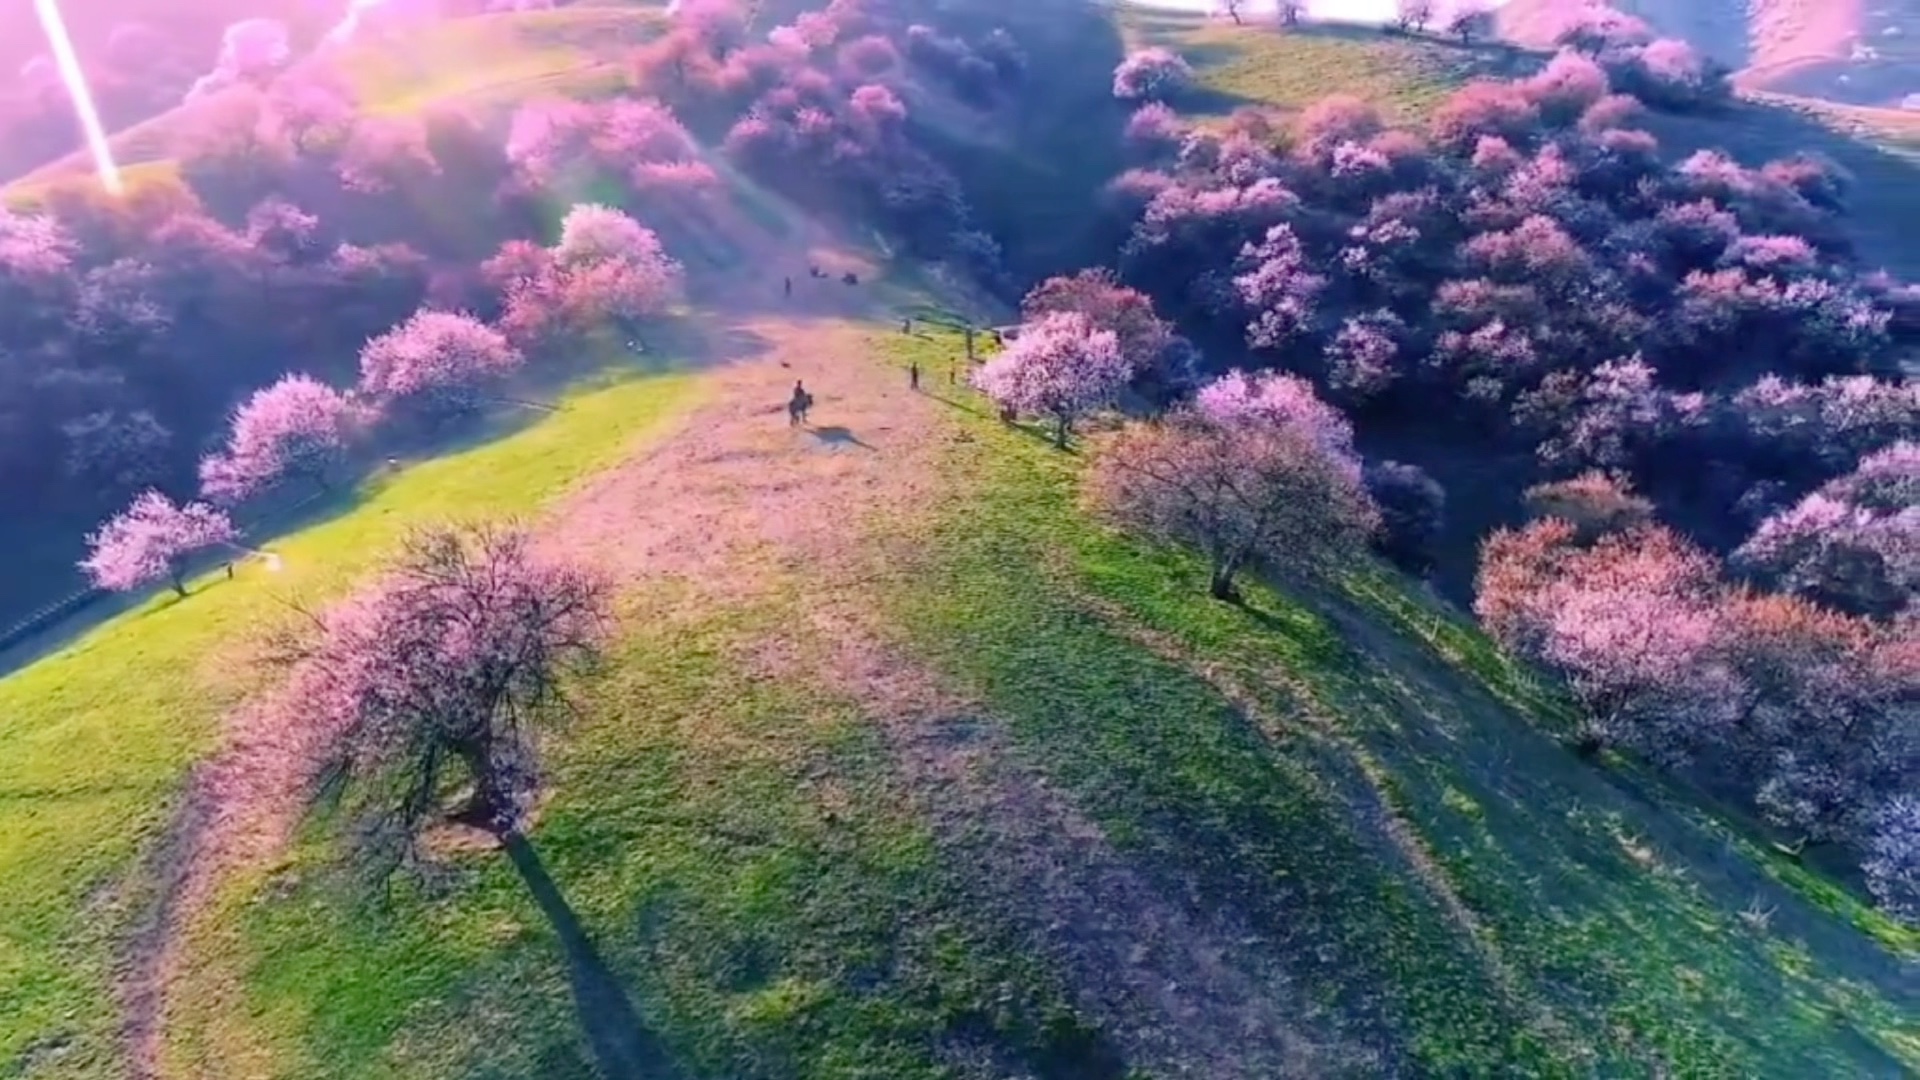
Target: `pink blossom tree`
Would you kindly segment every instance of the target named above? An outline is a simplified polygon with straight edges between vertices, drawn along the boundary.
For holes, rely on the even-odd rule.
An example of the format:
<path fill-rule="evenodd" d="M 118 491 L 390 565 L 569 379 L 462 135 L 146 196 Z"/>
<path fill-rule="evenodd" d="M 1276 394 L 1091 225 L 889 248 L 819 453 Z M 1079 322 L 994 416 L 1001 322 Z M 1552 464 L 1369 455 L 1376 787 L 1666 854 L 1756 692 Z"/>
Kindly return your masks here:
<path fill-rule="evenodd" d="M 1629 745 L 1668 765 L 1680 764 L 1726 735 L 1747 690 L 1725 649 L 1728 629 L 1722 606 L 1726 592 L 1714 560 L 1672 533 L 1657 526 L 1604 535 L 1590 546 L 1580 546 L 1572 523 L 1550 517 L 1521 529 L 1496 532 L 1483 547 L 1474 611 L 1505 646 L 1564 674 L 1588 714 L 1588 737 L 1594 745 Z"/>
<path fill-rule="evenodd" d="M 506 312 L 502 322 L 521 342 L 543 341 L 558 333 L 586 333 L 611 322 L 627 333 L 665 312 L 681 295 L 684 277 L 681 265 L 666 254 L 655 234 L 624 213 L 600 204 L 576 204 L 563 221 L 560 239 L 550 251 L 539 255 L 526 251 L 503 252 L 488 264 L 494 277 L 512 275 L 506 286 Z"/>
<path fill-rule="evenodd" d="M 1361 485 L 1359 473 L 1335 459 L 1298 427 L 1270 423 L 1223 421 L 1195 408 L 1180 408 L 1159 424 L 1131 423 L 1100 449 L 1088 478 L 1090 500 L 1124 526 L 1164 540 L 1192 545 L 1208 557 L 1210 596 L 1227 601 L 1238 599 L 1237 575 L 1251 563 L 1264 558 L 1284 570 L 1311 572 L 1332 557 L 1362 549 L 1377 526 L 1377 514 Z"/>
<path fill-rule="evenodd" d="M 263 81 L 284 65 L 292 54 L 286 24 L 273 19 L 255 18 L 230 24 L 223 35 L 221 48 L 212 70 L 195 82 L 188 92 L 187 100 L 192 101 L 241 82 Z"/>
<path fill-rule="evenodd" d="M 1291 429 L 1320 451 L 1332 468 L 1356 480 L 1360 473 L 1360 460 L 1354 446 L 1352 426 L 1338 410 L 1319 399 L 1309 381 L 1287 373 L 1270 371 L 1252 374 L 1236 369 L 1198 390 L 1194 400 L 1195 411 L 1213 421 L 1229 425 L 1256 425 Z"/>
<path fill-rule="evenodd" d="M 1735 559 L 1771 578 L 1785 589 L 1843 610 L 1889 619 L 1911 608 L 1920 592 L 1920 444 L 1902 441 L 1864 458 L 1854 472 L 1831 482 L 1798 503 L 1766 519 L 1735 555 Z"/>
<path fill-rule="evenodd" d="M 360 391 L 369 400 L 385 403 L 408 403 L 432 415 L 446 416 L 475 411 L 484 400 L 484 389 L 514 373 L 524 362 L 524 356 L 499 332 L 468 315 L 422 309 L 394 329 L 367 342 L 360 352 Z"/>
<path fill-rule="evenodd" d="M 1072 275 L 1051 277 L 1033 288 L 1022 301 L 1022 318 L 1036 321 L 1055 313 L 1076 313 L 1085 317 L 1095 330 L 1112 331 L 1128 366 L 1137 377 L 1158 370 L 1176 338 L 1172 325 L 1155 314 L 1152 300 L 1140 291 L 1121 285 L 1110 269 L 1086 269 Z"/>
<path fill-rule="evenodd" d="M 1053 313 L 1022 327 L 1020 334 L 1005 350 L 973 373 L 973 384 L 1007 414 L 1049 416 L 1055 421 L 1055 443 L 1064 450 L 1075 419 L 1113 402 L 1132 374 L 1114 331 L 1097 329 L 1086 316 L 1076 313 Z"/>
<path fill-rule="evenodd" d="M 355 405 L 344 395 L 307 375 L 291 374 L 249 396 L 233 413 L 226 447 L 202 460 L 200 467 L 202 496 L 219 503 L 236 503 L 288 478 L 302 478 L 327 488 L 329 472 L 343 460 L 358 419 Z"/>
<path fill-rule="evenodd" d="M 238 534 L 225 514 L 203 502 L 177 505 L 158 491 L 148 490 L 86 538 L 90 553 L 79 565 L 96 588 L 125 593 L 165 579 L 182 598 L 187 595 L 184 578 L 187 561 L 192 555 L 211 546 L 228 543 Z"/>
<path fill-rule="evenodd" d="M 325 735 L 323 786 L 339 794 L 360 825 L 361 855 L 377 874 L 412 861 L 420 832 L 445 814 L 442 795 L 457 770 L 473 785 L 470 800 L 452 816 L 493 833 L 510 845 L 520 843 L 539 780 L 538 755 L 540 731 L 566 709 L 565 680 L 597 659 L 607 630 L 607 584 L 588 570 L 536 556 L 530 535 L 516 529 L 486 528 L 468 533 L 439 527 L 409 535 L 397 560 L 371 587 L 277 639 L 276 656 L 289 666 L 303 721 Z"/>
<path fill-rule="evenodd" d="M 1259 244 L 1246 246 L 1239 259 L 1247 269 L 1233 279 L 1239 295 L 1255 312 L 1247 328 L 1247 342 L 1257 348 L 1280 349 L 1308 331 L 1316 314 L 1317 299 L 1326 286 L 1326 278 L 1312 271 L 1309 256 L 1291 226 L 1283 223 L 1270 227 Z"/>
<path fill-rule="evenodd" d="M 1154 47 L 1131 52 L 1115 69 L 1113 81 L 1113 96 L 1124 101 L 1162 101 L 1178 95 L 1192 84 L 1194 77 L 1192 69 L 1182 57 L 1164 48 Z"/>

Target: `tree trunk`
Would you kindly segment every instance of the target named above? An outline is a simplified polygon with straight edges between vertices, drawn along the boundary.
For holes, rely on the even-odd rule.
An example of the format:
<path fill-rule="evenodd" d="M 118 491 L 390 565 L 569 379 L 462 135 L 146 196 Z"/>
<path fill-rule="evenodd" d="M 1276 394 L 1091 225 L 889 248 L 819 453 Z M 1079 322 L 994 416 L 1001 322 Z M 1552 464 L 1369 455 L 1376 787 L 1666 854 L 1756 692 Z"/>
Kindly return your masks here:
<path fill-rule="evenodd" d="M 1068 448 L 1069 420 L 1066 414 L 1056 414 L 1055 444 L 1057 449 L 1064 450 Z"/>
<path fill-rule="evenodd" d="M 975 331 L 973 327 L 969 326 L 965 330 L 965 339 L 966 355 L 969 360 L 975 359 Z"/>
<path fill-rule="evenodd" d="M 1213 562 L 1210 576 L 1209 593 L 1212 598 L 1231 603 L 1237 603 L 1241 597 L 1234 583 L 1237 568 L 1233 560 L 1217 559 Z"/>
<path fill-rule="evenodd" d="M 183 576 L 183 568 L 176 563 L 169 566 L 169 578 L 171 586 L 180 598 L 188 597 L 188 592 L 185 586 Z"/>
<path fill-rule="evenodd" d="M 499 789 L 487 748 L 481 740 L 471 740 L 455 746 L 453 752 L 467 767 L 474 783 L 474 791 L 467 807 L 458 812 L 457 817 L 504 840 L 516 834 L 510 805 Z"/>

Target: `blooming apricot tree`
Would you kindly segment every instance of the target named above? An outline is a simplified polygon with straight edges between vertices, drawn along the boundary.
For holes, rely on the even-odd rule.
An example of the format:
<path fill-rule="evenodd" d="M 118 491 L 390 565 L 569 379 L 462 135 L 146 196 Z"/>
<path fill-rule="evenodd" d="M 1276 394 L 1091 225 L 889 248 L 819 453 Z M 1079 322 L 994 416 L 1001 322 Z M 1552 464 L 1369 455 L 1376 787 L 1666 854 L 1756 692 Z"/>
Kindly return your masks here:
<path fill-rule="evenodd" d="M 471 412 L 480 405 L 485 387 L 510 375 L 524 363 L 524 356 L 499 332 L 468 315 L 423 309 L 389 332 L 367 342 L 360 352 L 360 390 L 371 400 L 382 402 L 410 402 L 434 414 L 444 415 Z"/>
<path fill-rule="evenodd" d="M 130 506 L 87 537 L 89 555 L 79 565 L 97 588 L 122 592 L 131 591 L 165 578 L 183 598 L 187 594 L 183 578 L 187 559 L 197 551 L 233 540 L 237 531 L 224 513 L 204 503 L 175 504 L 159 491 L 149 490 L 138 496 Z"/>
<path fill-rule="evenodd" d="M 1177 94 L 1193 82 L 1193 70 L 1183 58 L 1167 49 L 1154 47 L 1140 50 L 1129 55 L 1116 67 L 1113 80 L 1113 93 L 1116 98 L 1128 101 L 1164 100 Z"/>
<path fill-rule="evenodd" d="M 1055 422 L 1055 444 L 1064 449 L 1075 419 L 1113 402 L 1132 374 L 1115 333 L 1096 329 L 1085 316 L 1075 313 L 1054 313 L 1026 326 L 1007 349 L 973 373 L 973 384 L 1008 413 L 1051 417 Z"/>
<path fill-rule="evenodd" d="M 254 393 L 234 411 L 226 448 L 203 459 L 200 466 L 202 495 L 218 503 L 233 503 L 255 494 L 288 477 L 305 478 L 325 487 L 327 474 L 345 455 L 356 411 L 352 402 L 343 394 L 307 375 L 291 374 Z"/>
<path fill-rule="evenodd" d="M 411 860 L 420 831 L 442 813 L 441 798 L 451 771 L 464 772 L 473 785 L 471 800 L 458 817 L 510 841 L 522 832 L 538 781 L 537 734 L 566 704 L 563 679 L 596 659 L 606 628 L 608 591 L 602 579 L 579 567 L 538 557 L 528 533 L 512 528 L 484 528 L 469 532 L 441 527 L 411 534 L 395 564 L 373 586 L 276 641 L 276 657 L 293 668 L 292 686 L 304 712 L 332 741 L 320 781 L 362 821 L 360 836 L 378 872 Z"/>
<path fill-rule="evenodd" d="M 1331 555 L 1363 549 L 1377 525 L 1378 515 L 1362 487 L 1358 470 L 1335 458 L 1305 430 L 1295 426 L 1217 417 L 1201 409 L 1182 407 L 1160 424 L 1132 423 L 1102 449 L 1089 476 L 1089 495 L 1095 504 L 1126 527 L 1170 541 L 1192 544 L 1209 558 L 1209 595 L 1226 601 L 1237 598 L 1236 575 L 1255 559 L 1268 558 L 1287 569 L 1311 571 Z"/>

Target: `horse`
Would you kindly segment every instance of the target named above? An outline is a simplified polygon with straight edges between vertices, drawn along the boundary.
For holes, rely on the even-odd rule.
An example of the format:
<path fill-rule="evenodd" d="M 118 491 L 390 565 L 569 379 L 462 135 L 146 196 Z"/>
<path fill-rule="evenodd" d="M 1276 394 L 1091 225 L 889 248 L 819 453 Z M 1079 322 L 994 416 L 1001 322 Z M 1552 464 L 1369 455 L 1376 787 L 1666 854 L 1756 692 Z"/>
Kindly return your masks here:
<path fill-rule="evenodd" d="M 807 415 L 813 401 L 812 395 L 804 390 L 796 388 L 787 406 L 791 426 L 797 426 L 807 422 Z"/>

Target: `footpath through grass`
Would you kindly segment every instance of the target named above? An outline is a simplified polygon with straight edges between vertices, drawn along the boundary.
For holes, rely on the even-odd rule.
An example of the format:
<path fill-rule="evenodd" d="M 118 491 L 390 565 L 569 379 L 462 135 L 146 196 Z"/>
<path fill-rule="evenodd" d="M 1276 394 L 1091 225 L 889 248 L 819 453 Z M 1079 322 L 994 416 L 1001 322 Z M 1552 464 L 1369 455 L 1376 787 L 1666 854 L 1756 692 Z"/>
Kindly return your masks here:
<path fill-rule="evenodd" d="M 0 1076 L 96 1077 L 118 1073 L 114 1036 L 113 943 L 132 914 L 123 876 L 166 818 L 186 766 L 210 747 L 222 714 L 254 684 L 242 651 L 260 627 L 286 617 L 285 598 L 321 599 L 345 590 L 413 524 L 473 515 L 526 514 L 630 450 L 635 439 L 659 429 L 687 403 L 697 384 L 685 375 L 618 380 L 570 393 L 560 409 L 499 440 L 430 460 L 368 485 L 338 515 L 268 545 L 284 560 L 279 575 L 246 563 L 232 582 L 213 574 L 196 581 L 184 601 L 165 594 L 91 631 L 58 652 L 0 681 Z"/>
<path fill-rule="evenodd" d="M 1476 632 L 1380 578 L 1359 575 L 1346 595 L 1313 608 L 1259 588 L 1249 612 L 1206 601 L 1193 560 L 1119 538 L 1089 523 L 1075 505 L 1077 459 L 996 422 L 956 394 L 941 499 L 898 521 L 848 522 L 847 543 L 912 544 L 872 585 L 877 618 L 909 653 L 1007 727 L 1011 744 L 1169 896 L 1232 912 L 1255 932 L 1242 946 L 1275 957 L 1344 1042 L 1379 1052 L 1379 1072 L 1433 1075 L 1871 1076 L 1920 1066 L 1912 997 L 1894 955 L 1751 864 L 1720 822 L 1665 807 L 1638 776 L 1585 766 L 1544 732 L 1565 721 L 1553 692 L 1505 663 Z M 1113 1080 L 1138 1075 L 1070 1004 L 1071 990 L 968 896 L 969 865 L 941 847 L 872 717 L 798 668 L 769 668 L 765 643 L 820 648 L 797 591 L 778 582 L 734 606 L 701 606 L 669 579 L 626 596 L 625 639 L 605 674 L 583 688 L 584 715 L 553 749 L 551 796 L 531 840 L 538 867 L 479 850 L 453 858 L 446 881 L 369 901 L 333 870 L 335 828 L 317 822 L 285 863 L 231 884 L 175 991 L 167 1075 L 530 1079 L 587 1074 L 624 1054 L 650 1077 L 947 1079 L 963 1060 L 1050 1080 Z M 958 337 L 885 335 L 890 360 L 940 372 L 961 347 Z M 1755 901 L 1774 913 L 1766 923 L 1739 914 Z"/>
<path fill-rule="evenodd" d="M 979 416 L 960 416 L 972 438 L 956 444 L 948 472 L 979 483 L 925 539 L 915 588 L 896 596 L 896 616 L 925 658 L 993 706 L 1032 756 L 1122 845 L 1248 918 L 1295 957 L 1313 990 L 1421 1075 L 1677 1074 L 1799 1077 L 1893 1075 L 1920 1067 L 1920 1003 L 1904 961 L 1886 947 L 1914 943 L 1827 885 L 1812 901 L 1751 860 L 1729 826 L 1652 796 L 1644 779 L 1583 764 L 1549 735 L 1565 718 L 1553 694 L 1504 662 L 1477 632 L 1405 593 L 1397 579 L 1360 575 L 1347 596 L 1312 609 L 1263 589 L 1245 612 L 1205 600 L 1203 567 L 1090 527 L 1075 508 L 1076 460 Z M 1383 802 L 1406 838 L 1389 844 L 1362 808 Z M 1136 645 L 1144 634 L 1177 642 L 1190 661 L 1175 664 Z M 1253 698 L 1264 718 L 1222 696 L 1223 684 Z M 951 341 L 897 347 L 951 353 Z"/>

